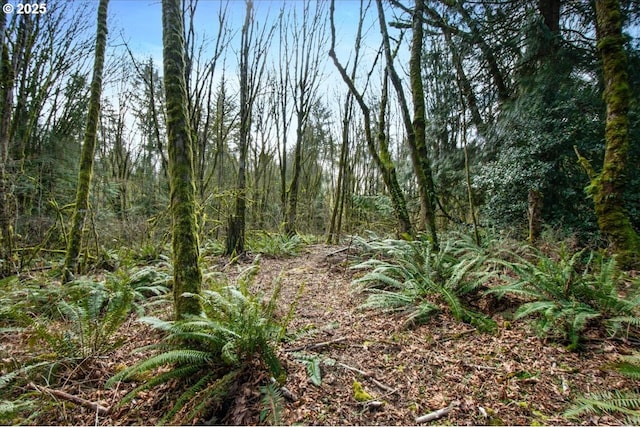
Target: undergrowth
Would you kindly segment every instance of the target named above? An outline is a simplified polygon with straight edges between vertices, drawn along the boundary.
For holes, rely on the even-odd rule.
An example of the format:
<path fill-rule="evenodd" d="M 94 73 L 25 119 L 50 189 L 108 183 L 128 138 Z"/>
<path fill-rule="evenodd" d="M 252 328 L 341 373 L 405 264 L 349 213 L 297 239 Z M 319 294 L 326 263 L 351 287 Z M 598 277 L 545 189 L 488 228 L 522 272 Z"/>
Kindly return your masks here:
<path fill-rule="evenodd" d="M 241 380 L 261 366 L 267 371 L 266 375 L 281 384 L 286 380 L 286 374 L 275 351 L 275 344 L 283 335 L 287 325 L 281 325 L 275 320 L 274 312 L 280 288 L 278 281 L 269 302 L 263 303 L 259 295 L 252 295 L 248 289 L 255 277 L 260 266 L 256 262 L 242 273 L 234 284 L 214 283 L 212 288 L 192 297 L 201 299 L 204 312 L 202 316 L 195 316 L 179 321 L 168 321 L 153 317 L 146 317 L 139 320 L 167 334 L 160 343 L 138 349 L 137 352 L 153 352 L 150 356 L 118 373 L 107 382 L 107 386 L 114 386 L 119 383 L 149 376 L 128 393 L 120 404 L 128 403 L 141 392 L 170 382 L 179 384 L 180 394 L 159 423 L 219 422 L 225 417 L 224 404 L 230 398 L 232 390 Z M 278 400 L 268 387 L 263 389 L 265 401 L 269 402 L 266 418 L 277 420 L 279 416 L 273 405 Z"/>
<path fill-rule="evenodd" d="M 638 285 L 625 286 L 626 280 L 624 275 L 617 267 L 614 259 L 608 258 L 597 252 L 582 250 L 573 253 L 562 248 L 555 258 L 533 249 L 527 257 L 512 253 L 508 255 L 513 261 L 494 259 L 495 264 L 504 268 L 507 274 L 502 274 L 501 278 L 506 284 L 492 288 L 487 292 L 502 297 L 508 293 L 525 299 L 515 313 L 515 319 L 534 317 L 537 330 L 541 336 L 567 341 L 569 350 L 579 349 L 582 338 L 589 325 L 593 324 L 605 327 L 611 336 L 631 333 L 640 323 L 638 308 L 640 301 L 640 296 L 637 291 Z"/>
<path fill-rule="evenodd" d="M 617 413 L 625 415 L 625 424 L 634 425 L 640 425 L 640 392 L 637 389 L 629 391 L 621 391 L 617 390 L 596 392 L 585 395 L 577 398 L 574 403 L 563 415 L 568 418 L 576 418 L 583 414 L 597 414 L 608 413 L 613 414 Z M 613 370 L 625 376 L 634 380 L 640 380 L 640 354 L 636 353 L 632 355 L 623 357 L 617 362 L 603 368 Z"/>
<path fill-rule="evenodd" d="M 376 239 L 368 241 L 356 237 L 353 243 L 363 248 L 369 259 L 356 265 L 353 269 L 368 270 L 363 276 L 353 281 L 352 285 L 356 291 L 368 293 L 367 301 L 360 307 L 366 309 L 374 308 L 389 312 L 400 311 L 406 313 L 408 325 L 424 322 L 441 309 L 439 304 L 445 305 L 455 319 L 469 323 L 484 331 L 494 331 L 497 325 L 491 318 L 469 307 L 464 299 L 475 295 L 481 290 L 482 282 L 478 276 L 488 255 L 468 237 L 460 235 L 452 237 L 442 243 L 438 251 L 434 251 L 429 242 L 420 240 L 412 241 L 387 239 L 383 240 Z"/>

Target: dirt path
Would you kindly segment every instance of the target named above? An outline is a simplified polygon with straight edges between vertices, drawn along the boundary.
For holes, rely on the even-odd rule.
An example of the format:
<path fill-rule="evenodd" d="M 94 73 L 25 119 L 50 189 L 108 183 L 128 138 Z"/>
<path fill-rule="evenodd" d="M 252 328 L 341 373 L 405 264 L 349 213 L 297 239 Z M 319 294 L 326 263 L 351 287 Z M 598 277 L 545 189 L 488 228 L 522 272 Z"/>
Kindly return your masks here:
<path fill-rule="evenodd" d="M 351 293 L 350 285 L 354 272 L 348 268 L 348 252 L 336 247 L 314 245 L 306 248 L 302 256 L 286 259 L 263 259 L 258 281 L 259 286 L 267 294 L 277 276 L 282 280 L 282 315 L 286 315 L 289 305 L 295 301 L 295 313 L 287 329 L 292 340 L 282 344 L 280 353 L 288 372 L 287 388 L 299 398 L 287 403 L 283 423 L 339 425 L 415 425 L 416 417 L 454 404 L 451 412 L 438 423 L 482 425 L 521 424 L 566 424 L 571 422 L 559 416 L 574 397 L 589 391 L 613 389 L 628 385 L 622 377 L 599 369 L 602 365 L 615 359 L 618 352 L 628 351 L 603 342 L 595 345 L 582 355 L 568 352 L 561 346 L 543 342 L 522 323 L 512 324 L 499 317 L 493 318 L 501 325 L 497 335 L 479 334 L 468 325 L 453 321 L 445 312 L 426 324 L 410 330 L 403 326 L 403 316 L 357 309 L 363 297 Z M 299 355 L 321 358 L 322 382 L 319 386 L 313 384 Z M 382 407 L 373 408 L 354 400 L 353 381 L 358 380 L 375 399 L 383 403 Z M 616 418 L 606 416 L 589 418 L 589 424 L 620 424 Z"/>

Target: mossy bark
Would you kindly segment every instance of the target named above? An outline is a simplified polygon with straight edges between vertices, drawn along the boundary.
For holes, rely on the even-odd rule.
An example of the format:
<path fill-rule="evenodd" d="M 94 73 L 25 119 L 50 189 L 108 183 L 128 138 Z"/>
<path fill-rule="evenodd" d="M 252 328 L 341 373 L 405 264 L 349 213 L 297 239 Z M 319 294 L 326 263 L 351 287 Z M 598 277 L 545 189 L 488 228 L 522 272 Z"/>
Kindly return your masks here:
<path fill-rule="evenodd" d="M 174 279 L 173 289 L 174 297 L 174 311 L 176 319 L 181 319 L 189 315 L 198 315 L 202 312 L 199 300 L 184 293 L 199 295 L 201 289 L 202 275 L 199 266 L 199 253 L 195 201 L 195 188 L 193 166 L 193 150 L 191 136 L 188 125 L 185 56 L 184 25 L 180 0 L 162 0 L 163 35 L 163 61 L 168 143 L 170 187 L 170 208 L 172 219 L 172 236 Z"/>
<path fill-rule="evenodd" d="M 10 207 L 10 201 L 9 186 L 7 181 L 6 166 L 8 162 L 9 132 L 11 124 L 11 114 L 13 103 L 13 96 L 14 74 L 9 57 L 8 47 L 5 41 L 6 14 L 2 13 L 0 17 L 0 50 L 0 167 L 0 278 L 11 274 L 13 258 L 13 240 L 12 215 Z"/>
<path fill-rule="evenodd" d="M 424 0 L 416 0 L 412 21 L 412 40 L 409 69 L 410 73 L 410 82 L 414 111 L 412 124 L 414 135 L 414 143 L 418 158 L 419 171 L 418 175 L 419 185 L 423 194 L 421 206 L 422 214 L 429 232 L 431 241 L 435 248 L 439 246 L 435 218 L 435 190 L 430 160 L 426 143 L 426 112 L 422 74 L 423 26 Z"/>
<path fill-rule="evenodd" d="M 378 19 L 381 33 L 388 75 L 398 97 L 408 144 L 410 151 L 413 169 L 417 179 L 421 210 L 419 229 L 428 228 L 429 236 L 435 248 L 439 247 L 435 224 L 435 195 L 431 169 L 425 142 L 425 132 L 424 95 L 421 75 L 422 21 L 421 17 L 423 10 L 415 11 L 413 24 L 414 32 L 409 63 L 411 91 L 414 103 L 414 116 L 412 120 L 401 79 L 394 66 L 394 59 L 395 53 L 391 52 L 390 39 L 387 29 L 382 0 L 377 0 Z"/>
<path fill-rule="evenodd" d="M 597 47 L 602 59 L 604 83 L 604 99 L 607 106 L 605 136 L 606 145 L 604 162 L 602 169 L 591 181 L 590 192 L 593 198 L 600 231 L 607 237 L 619 263 L 624 267 L 637 267 L 640 263 L 640 239 L 633 227 L 624 205 L 623 194 L 629 171 L 627 161 L 630 146 L 629 137 L 629 119 L 628 115 L 630 94 L 630 90 L 622 29 L 622 17 L 619 0 L 596 0 L 597 26 Z"/>
<path fill-rule="evenodd" d="M 81 155 L 75 204 L 72 217 L 65 260 L 63 270 L 64 282 L 72 280 L 73 274 L 78 273 L 78 260 L 81 248 L 83 231 L 88 209 L 88 200 L 92 178 L 94 154 L 95 150 L 100 109 L 100 99 L 102 91 L 102 82 L 107 36 L 107 16 L 108 0 L 100 0 L 98 8 L 98 15 L 94 65 L 91 85 L 87 119 Z"/>

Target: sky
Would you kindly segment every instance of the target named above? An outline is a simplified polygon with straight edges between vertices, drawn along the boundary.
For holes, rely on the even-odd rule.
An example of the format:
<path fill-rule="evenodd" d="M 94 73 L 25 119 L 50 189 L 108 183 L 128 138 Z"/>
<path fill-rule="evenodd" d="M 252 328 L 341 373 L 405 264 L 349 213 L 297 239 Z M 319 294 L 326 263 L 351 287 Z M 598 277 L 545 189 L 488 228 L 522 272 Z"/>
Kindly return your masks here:
<path fill-rule="evenodd" d="M 161 6 L 160 0 L 111 0 L 109 4 L 109 16 L 113 43 L 125 40 L 135 53 L 150 55 L 159 60 L 161 56 L 162 47 Z M 360 1 L 356 0 L 337 0 L 336 5 L 336 12 L 335 16 L 337 37 L 342 46 L 351 48 L 357 23 Z M 216 0 L 200 0 L 196 14 L 196 30 L 213 36 L 217 30 L 217 13 L 220 2 Z M 254 5 L 257 21 L 261 22 L 276 17 L 282 4 L 280 0 L 255 0 Z M 243 23 L 245 11 L 245 0 L 229 0 L 228 17 L 233 31 L 239 32 Z M 301 0 L 289 0 L 286 7 L 293 7 L 302 5 Z"/>

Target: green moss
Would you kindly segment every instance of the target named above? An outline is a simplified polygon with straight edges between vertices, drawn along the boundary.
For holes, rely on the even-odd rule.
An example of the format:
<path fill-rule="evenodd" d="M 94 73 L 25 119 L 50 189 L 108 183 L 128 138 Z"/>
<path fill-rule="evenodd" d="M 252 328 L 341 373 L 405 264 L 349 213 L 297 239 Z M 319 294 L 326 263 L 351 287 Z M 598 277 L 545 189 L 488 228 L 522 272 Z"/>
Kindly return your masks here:
<path fill-rule="evenodd" d="M 353 383 L 353 387 L 354 399 L 359 402 L 364 402 L 369 401 L 374 399 L 372 395 L 365 391 L 360 383 L 356 380 L 354 380 Z"/>

